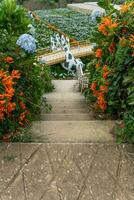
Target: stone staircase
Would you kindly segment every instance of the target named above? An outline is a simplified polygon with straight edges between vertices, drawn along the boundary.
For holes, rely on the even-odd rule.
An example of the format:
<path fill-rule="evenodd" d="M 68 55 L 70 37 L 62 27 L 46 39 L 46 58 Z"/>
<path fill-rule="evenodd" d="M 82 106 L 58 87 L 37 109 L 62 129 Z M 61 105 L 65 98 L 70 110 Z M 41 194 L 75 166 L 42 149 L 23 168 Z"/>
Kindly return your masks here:
<path fill-rule="evenodd" d="M 96 120 L 93 112 L 90 108 L 85 99 L 78 91 L 78 84 L 77 80 L 54 80 L 53 82 L 55 86 L 55 91 L 44 96 L 47 97 L 48 103 L 52 105 L 52 110 L 49 114 L 42 111 L 39 121 L 34 122 L 31 130 L 33 135 L 37 137 L 36 141 L 45 142 L 59 143 L 72 142 L 77 142 L 81 143 L 86 142 L 114 142 L 114 138 L 110 133 L 114 125 L 113 121 Z"/>
<path fill-rule="evenodd" d="M 89 111 L 88 107 L 84 101 L 85 100 L 77 101 L 78 100 L 70 101 L 69 100 L 62 102 L 62 100 L 60 101 L 51 101 L 49 98 L 49 102 L 52 106 L 52 111 L 48 114 L 42 113 L 41 118 L 41 120 L 48 121 L 84 121 L 88 121 L 93 118 L 92 115 L 91 111 Z"/>

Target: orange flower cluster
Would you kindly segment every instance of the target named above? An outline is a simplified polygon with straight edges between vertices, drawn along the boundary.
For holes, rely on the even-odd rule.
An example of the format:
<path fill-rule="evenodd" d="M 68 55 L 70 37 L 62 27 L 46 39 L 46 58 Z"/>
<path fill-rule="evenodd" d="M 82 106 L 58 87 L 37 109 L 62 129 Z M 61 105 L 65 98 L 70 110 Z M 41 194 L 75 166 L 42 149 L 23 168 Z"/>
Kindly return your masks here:
<path fill-rule="evenodd" d="M 96 88 L 97 86 L 97 82 L 96 81 L 92 83 L 90 87 L 90 88 L 93 92 L 93 95 L 96 96 L 98 95 L 98 92 Z"/>
<path fill-rule="evenodd" d="M 100 67 L 100 63 L 97 63 L 96 65 L 96 69 L 98 69 Z"/>
<path fill-rule="evenodd" d="M 9 56 L 5 58 L 4 61 L 9 64 L 15 63 L 14 62 L 14 61 L 12 57 Z"/>
<path fill-rule="evenodd" d="M 97 83 L 95 82 L 94 81 L 91 85 L 91 87 L 90 87 L 92 91 L 96 90 Z"/>
<path fill-rule="evenodd" d="M 28 122 L 27 117 L 28 114 L 29 116 L 29 112 L 30 111 L 26 110 L 25 111 L 21 113 L 18 119 L 19 123 L 23 128 L 24 124 Z"/>
<path fill-rule="evenodd" d="M 117 22 L 113 22 L 111 18 L 112 17 L 105 17 L 102 19 L 102 23 L 99 25 L 98 29 L 103 35 L 108 36 L 110 35 L 109 30 L 113 30 L 114 28 L 118 27 L 118 23 Z"/>
<path fill-rule="evenodd" d="M 107 104 L 105 100 L 105 95 L 106 89 L 109 89 L 105 87 L 108 87 L 106 86 L 100 86 L 100 89 L 104 91 L 99 91 L 96 89 L 97 85 L 96 81 L 95 83 L 94 81 L 91 85 L 90 89 L 93 91 L 93 94 L 96 98 L 97 96 L 97 102 L 98 106 L 102 109 L 101 110 L 105 111 L 107 107 Z"/>
<path fill-rule="evenodd" d="M 92 90 L 93 94 L 97 99 L 97 103 L 99 107 L 102 111 L 105 111 L 107 107 L 107 102 L 105 100 L 105 94 L 106 94 L 108 90 L 109 82 L 105 81 L 103 85 L 100 85 L 99 90 L 97 90 L 97 82 L 95 81 L 91 84 L 90 89 Z M 102 69 L 103 71 L 103 78 L 106 79 L 108 78 L 109 70 L 107 65 L 104 65 Z"/>
<path fill-rule="evenodd" d="M 100 91 L 101 91 L 98 98 L 98 104 L 100 108 L 104 111 L 106 110 L 107 106 L 107 102 L 105 100 L 105 94 L 107 93 L 108 89 L 109 82 L 104 81 L 106 82 L 103 83 L 105 84 L 100 86 Z M 108 67 L 109 66 L 105 65 L 103 67 L 103 78 L 106 79 L 108 78 L 109 70 L 108 71 Z"/>
<path fill-rule="evenodd" d="M 107 65 L 104 65 L 103 68 L 103 78 L 106 80 L 108 78 L 109 72 Z"/>
<path fill-rule="evenodd" d="M 11 75 L 8 75 L 8 72 L 3 71 L 5 70 L 0 70 L 0 79 L 3 90 L 4 91 L 5 89 L 5 93 L 1 93 L 0 96 L 0 120 L 4 120 L 3 119 L 5 115 L 6 114 L 10 115 L 11 112 L 15 110 L 16 106 L 16 105 L 13 101 L 12 103 L 12 99 L 14 95 L 15 91 L 13 87 L 15 83 L 13 79 L 18 79 L 20 78 L 20 74 L 18 70 L 13 70 Z"/>
<path fill-rule="evenodd" d="M 93 95 L 96 96 L 98 95 L 98 91 L 96 90 L 97 84 L 96 80 L 95 82 L 92 83 L 90 87 L 90 88 L 93 92 Z"/>
<path fill-rule="evenodd" d="M 102 111 L 105 111 L 107 107 L 107 101 L 106 103 L 105 98 L 104 94 L 105 96 L 104 92 L 99 92 L 99 94 L 97 98 L 97 102 Z"/>
<path fill-rule="evenodd" d="M 115 45 L 116 46 L 114 42 L 112 42 L 109 47 L 108 49 L 111 54 L 114 53 L 115 49 Z"/>
<path fill-rule="evenodd" d="M 19 104 L 21 109 L 24 110 L 26 109 L 26 105 L 22 102 L 24 101 L 20 101 Z"/>
<path fill-rule="evenodd" d="M 102 86 L 101 84 L 100 89 L 101 91 L 106 92 L 108 91 L 108 86 Z"/>
<path fill-rule="evenodd" d="M 129 2 L 131 3 L 126 3 L 120 6 L 120 10 L 122 13 L 126 13 L 129 9 L 134 3 L 134 2 Z"/>
<path fill-rule="evenodd" d="M 101 50 L 100 48 L 96 50 L 95 54 L 97 58 L 101 58 L 103 54 L 102 49 Z"/>
<path fill-rule="evenodd" d="M 19 79 L 20 77 L 20 72 L 17 70 L 13 70 L 11 74 L 12 79 Z"/>
<path fill-rule="evenodd" d="M 103 71 L 106 72 L 108 71 L 108 69 L 107 65 L 104 65 L 103 67 Z"/>

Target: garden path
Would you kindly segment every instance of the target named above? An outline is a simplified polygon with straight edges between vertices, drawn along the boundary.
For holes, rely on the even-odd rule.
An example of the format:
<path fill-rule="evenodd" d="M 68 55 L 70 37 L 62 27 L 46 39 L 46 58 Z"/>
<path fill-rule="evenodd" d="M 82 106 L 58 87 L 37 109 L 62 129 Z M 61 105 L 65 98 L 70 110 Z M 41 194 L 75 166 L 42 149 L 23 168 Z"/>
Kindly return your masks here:
<path fill-rule="evenodd" d="M 114 142 L 114 136 L 110 133 L 112 130 L 115 122 L 108 120 L 96 120 L 93 112 L 87 103 L 85 99 L 78 90 L 78 80 L 53 80 L 53 83 L 56 89 L 51 93 L 45 94 L 45 98 L 46 96 L 48 101 L 52 106 L 52 111 L 47 114 L 42 110 L 40 120 L 34 122 L 31 131 L 33 136 L 38 136 L 37 142 L 52 142 L 61 143 L 72 142 L 76 143 L 91 142 Z"/>
<path fill-rule="evenodd" d="M 104 9 L 103 9 L 97 5 L 97 2 L 86 2 L 84 3 L 78 3 L 68 4 L 67 7 L 75 11 L 85 13 L 91 13 L 92 11 L 97 9 L 98 11 L 98 9 L 102 11 L 104 11 Z"/>
<path fill-rule="evenodd" d="M 134 155 L 133 146 L 129 145 L 105 144 L 29 144 L 15 143 L 13 144 L 0 144 L 0 158 L 1 162 L 0 167 L 0 200 L 133 200 L 134 194 Z"/>

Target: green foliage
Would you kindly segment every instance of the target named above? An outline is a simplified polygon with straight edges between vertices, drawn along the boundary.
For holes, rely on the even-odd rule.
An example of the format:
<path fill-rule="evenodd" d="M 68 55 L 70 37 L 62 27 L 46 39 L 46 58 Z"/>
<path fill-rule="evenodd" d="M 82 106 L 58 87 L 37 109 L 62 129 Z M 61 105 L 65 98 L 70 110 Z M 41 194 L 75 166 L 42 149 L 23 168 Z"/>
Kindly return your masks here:
<path fill-rule="evenodd" d="M 30 127 L 28 125 L 28 127 L 21 129 L 20 128 L 20 133 L 17 134 L 11 137 L 11 142 L 16 142 L 14 143 L 18 142 L 25 143 L 29 143 L 34 142 L 34 138 L 32 136 L 29 132 Z"/>
<path fill-rule="evenodd" d="M 116 126 L 116 130 L 117 136 L 118 137 L 117 140 L 119 143 L 123 141 L 123 142 L 134 143 L 134 110 L 130 110 L 130 111 L 124 113 L 123 120 L 124 118 L 124 122 Z"/>
<path fill-rule="evenodd" d="M 53 90 L 53 86 L 51 82 L 50 73 L 50 68 L 48 67 L 39 65 L 36 61 L 34 57 L 34 55 L 28 55 L 22 51 L 18 51 L 16 55 L 15 52 L 10 51 L 10 55 L 14 55 L 14 63 L 9 65 L 8 70 L 10 74 L 14 68 L 20 72 L 21 73 L 21 77 L 20 78 L 16 83 L 14 87 L 15 92 L 14 96 L 12 100 L 16 104 L 16 108 L 9 117 L 5 116 L 4 120 L 0 122 L 1 123 L 0 130 L 1 136 L 7 133 L 11 132 L 11 133 L 16 132 L 21 124 L 18 118 L 22 115 L 20 114 L 25 112 L 30 113 L 24 118 L 27 123 L 27 119 L 32 120 L 36 115 L 40 113 L 40 107 L 42 103 L 42 101 L 41 97 L 44 93 L 49 92 Z M 20 107 L 20 100 L 24 105 L 24 109 Z M 1 65 L 3 69 L 7 68 L 5 64 L 3 66 L 2 62 Z M 2 58 L 3 58 L 7 57 L 3 53 Z M 0 93 L 2 92 L 0 89 Z M 19 94 L 22 93 L 22 95 Z M 23 121 L 22 124 L 23 126 Z"/>
<path fill-rule="evenodd" d="M 41 99 L 42 95 L 46 92 L 50 92 L 53 88 L 51 81 L 50 71 L 49 67 L 44 66 L 39 64 L 36 59 L 35 54 L 28 54 L 21 49 L 15 44 L 20 34 L 25 33 L 24 31 L 28 31 L 27 27 L 27 23 L 31 22 L 28 17 L 26 11 L 21 7 L 17 7 L 14 1 L 4 0 L 1 5 L 5 12 L 3 17 L 0 22 L 0 38 L 2 38 L 0 41 L 0 67 L 0 109 L 0 138 L 7 142 L 9 138 L 7 135 L 11 134 L 11 137 L 13 134 L 17 135 L 13 140 L 14 141 L 18 140 L 19 137 L 21 141 L 21 136 L 17 136 L 21 129 L 21 127 L 25 127 L 27 123 L 34 119 L 35 115 L 40 114 L 40 107 L 42 103 Z M 4 25 L 6 19 L 9 23 L 8 25 Z M 18 16 L 18 22 L 16 20 Z M 22 138 L 22 140 L 26 138 Z"/>
<path fill-rule="evenodd" d="M 51 75 L 52 75 L 54 79 L 69 79 L 74 77 L 74 74 L 70 72 L 69 72 L 61 67 L 60 65 L 55 65 L 57 66 L 52 66 L 51 69 Z"/>
<path fill-rule="evenodd" d="M 53 87 L 52 83 L 51 85 L 50 71 L 49 67 L 43 66 L 42 66 L 34 61 L 34 57 L 30 57 L 26 55 L 26 57 L 23 57 L 19 59 L 19 64 L 18 68 L 22 73 L 21 72 L 22 77 L 18 82 L 19 90 L 24 92 L 27 103 L 28 108 L 29 108 L 31 113 L 35 114 L 39 112 L 40 107 L 41 103 L 41 97 L 44 93 L 52 91 Z M 25 64 L 24 62 L 25 59 Z M 22 64 L 23 62 L 23 66 Z"/>
<path fill-rule="evenodd" d="M 54 34 L 53 33 L 50 29 L 49 30 L 46 24 L 42 21 L 39 21 L 41 22 L 35 24 L 36 32 L 36 37 L 35 35 L 37 42 L 38 40 L 38 49 L 49 47 L 50 47 L 50 36 Z"/>
<path fill-rule="evenodd" d="M 49 23 L 54 25 L 59 28 L 62 32 L 64 32 L 69 35 L 69 36 L 78 40 L 81 41 L 89 39 L 90 35 L 90 33 L 94 25 L 91 21 L 90 16 L 91 15 L 87 15 L 80 13 L 75 12 L 70 10 L 71 9 L 67 9 L 59 8 L 61 9 L 43 10 L 39 10 L 35 12 L 45 21 L 49 22 Z"/>
<path fill-rule="evenodd" d="M 27 30 L 27 26 L 30 22 L 30 21 L 26 15 L 26 12 L 24 8 L 18 5 L 16 5 L 16 1 L 14 0 L 3 0 L 0 5 L 0 28 L 2 29 L 6 29 L 10 34 L 15 33 L 17 35 L 22 33 Z"/>
<path fill-rule="evenodd" d="M 98 5 L 103 8 L 107 10 L 110 9 L 110 5 L 112 1 L 113 0 L 98 0 Z"/>
<path fill-rule="evenodd" d="M 107 2 L 102 0 L 98 3 L 102 3 L 102 7 L 109 9 L 105 18 L 100 19 L 100 21 L 94 29 L 92 33 L 91 41 L 96 42 L 97 46 L 95 49 L 96 55 L 90 63 L 89 62 L 88 68 L 90 72 L 89 79 L 89 85 L 92 86 L 92 90 L 89 91 L 89 98 L 91 98 L 91 93 L 94 98 L 91 99 L 96 102 L 102 110 L 101 104 L 105 104 L 105 112 L 108 113 L 115 118 L 121 120 L 124 125 L 123 127 L 118 127 L 117 135 L 120 141 L 129 142 L 134 142 L 134 120 L 133 116 L 134 112 L 134 59 L 133 55 L 134 41 L 134 37 L 133 33 L 134 25 L 133 15 L 134 5 L 131 1 L 128 1 L 124 7 L 122 7 L 121 11 L 116 10 L 111 6 L 107 8 L 109 5 L 108 0 Z M 101 54 L 97 55 L 97 51 L 102 51 L 102 56 Z M 101 88 L 105 87 L 106 91 L 104 92 Z M 108 74 L 106 77 L 106 72 Z"/>

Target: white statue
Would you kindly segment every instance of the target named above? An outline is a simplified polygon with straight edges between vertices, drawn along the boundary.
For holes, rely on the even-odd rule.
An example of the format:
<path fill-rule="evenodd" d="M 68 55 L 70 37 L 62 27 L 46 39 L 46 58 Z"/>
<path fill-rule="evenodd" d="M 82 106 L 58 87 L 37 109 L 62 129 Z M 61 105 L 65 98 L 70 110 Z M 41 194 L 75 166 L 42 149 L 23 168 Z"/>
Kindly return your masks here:
<path fill-rule="evenodd" d="M 57 50 L 61 49 L 65 51 L 65 62 L 60 64 L 62 65 L 61 66 L 66 70 L 70 72 L 72 72 L 76 74 L 77 78 L 82 77 L 83 75 L 83 69 L 84 65 L 82 61 L 80 59 L 76 59 L 73 55 L 70 50 L 70 47 L 69 38 L 64 36 L 63 34 L 60 38 L 59 34 L 55 34 L 57 35 L 54 35 L 54 37 L 51 37 L 52 45 L 52 50 Z"/>

